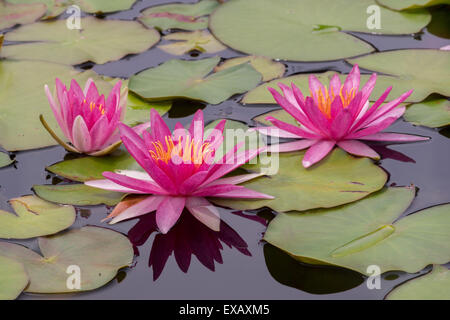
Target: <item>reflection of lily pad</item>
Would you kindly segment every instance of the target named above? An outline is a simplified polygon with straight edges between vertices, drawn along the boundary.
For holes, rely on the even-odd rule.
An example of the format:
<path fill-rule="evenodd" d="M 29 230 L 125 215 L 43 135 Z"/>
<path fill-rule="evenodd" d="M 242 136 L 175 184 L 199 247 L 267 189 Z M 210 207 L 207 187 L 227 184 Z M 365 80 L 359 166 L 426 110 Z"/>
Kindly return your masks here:
<path fill-rule="evenodd" d="M 97 205 L 104 204 L 110 206 L 116 205 L 125 195 L 122 193 L 113 192 L 87 186 L 83 184 L 70 184 L 66 185 L 36 185 L 32 187 L 39 197 L 48 201 L 64 204 L 68 204 L 80 206 L 91 205 Z"/>
<path fill-rule="evenodd" d="M 163 40 L 174 40 L 175 42 L 159 45 L 158 48 L 170 54 L 175 55 L 182 55 L 191 51 L 195 50 L 199 51 L 203 53 L 214 53 L 225 50 L 227 48 L 218 41 L 206 30 L 196 30 L 198 31 L 186 32 L 181 32 L 171 33 L 163 37 Z"/>
<path fill-rule="evenodd" d="M 404 0 L 398 1 L 400 0 L 375 0 L 381 5 L 387 7 L 394 10 L 418 9 L 421 8 L 428 7 L 436 5 L 445 4 L 450 4 L 450 0 Z"/>
<path fill-rule="evenodd" d="M 143 11 L 141 15 L 138 19 L 147 26 L 157 28 L 161 30 L 172 29 L 172 28 L 188 30 L 197 30 L 206 28 L 208 23 L 208 17 L 204 17 L 210 14 L 219 4 L 217 0 L 202 0 L 194 4 L 174 4 L 162 5 L 149 8 Z"/>
<path fill-rule="evenodd" d="M 450 300 L 450 271 L 444 266 L 436 265 L 430 273 L 408 281 L 405 283 L 397 287 L 388 294 L 386 298 L 388 300 Z"/>
<path fill-rule="evenodd" d="M 421 103 L 414 104 L 410 105 L 404 115 L 404 119 L 414 124 L 435 128 L 436 127 L 441 127 L 450 124 L 450 101 L 446 99 L 437 99 L 433 100 L 425 101 Z"/>
<path fill-rule="evenodd" d="M 157 100 L 165 100 L 175 98 L 186 98 L 204 101 L 213 104 L 217 104 L 224 101 L 234 94 L 245 92 L 255 87 L 259 82 L 261 78 L 260 74 L 249 64 L 240 65 L 215 73 L 208 75 L 218 63 L 220 60 L 219 56 L 195 61 L 170 60 L 157 67 L 148 69 L 130 78 L 129 83 L 129 89 L 146 99 Z"/>
<path fill-rule="evenodd" d="M 387 174 L 369 159 L 365 158 L 355 158 L 340 149 L 336 149 L 319 164 L 307 169 L 302 166 L 301 162 L 304 152 L 299 152 L 279 154 L 279 164 L 277 155 L 271 156 L 267 167 L 277 166 L 279 172 L 269 177 L 261 177 L 242 184 L 246 187 L 276 197 L 272 200 L 242 200 L 214 199 L 214 203 L 235 209 L 243 210 L 260 208 L 266 206 L 278 211 L 305 210 L 315 208 L 325 208 L 332 207 L 358 200 L 383 187 L 387 179 Z M 249 166 L 249 169 L 265 168 L 264 164 Z M 268 159 L 263 157 L 260 159 Z"/>
<path fill-rule="evenodd" d="M 35 21 L 44 15 L 47 9 L 46 5 L 41 3 L 25 4 L 14 4 L 6 2 L 0 1 L 0 30 L 12 27 L 18 24 L 26 24 L 31 23 Z"/>
<path fill-rule="evenodd" d="M 243 56 L 245 57 L 240 57 L 229 59 L 215 68 L 215 72 L 223 70 L 240 64 L 249 62 L 262 76 L 262 81 L 269 81 L 281 77 L 284 73 L 286 68 L 283 63 L 274 61 L 268 58 L 259 56 Z"/>
<path fill-rule="evenodd" d="M 0 153 L 0 168 L 7 166 L 14 162 L 14 160 L 12 160 L 8 154 L 1 152 Z"/>
<path fill-rule="evenodd" d="M 159 33 L 153 29 L 147 29 L 136 21 L 103 20 L 92 17 L 81 18 L 81 30 L 72 30 L 66 27 L 66 20 L 57 20 L 49 22 L 40 22 L 17 29 L 5 35 L 5 40 L 12 41 L 34 41 L 30 43 L 15 44 L 3 47 L 1 56 L 9 58 L 46 61 L 72 65 L 90 61 L 99 64 L 120 59 L 128 54 L 140 53 L 148 49 L 160 40 Z"/>
<path fill-rule="evenodd" d="M 0 256 L 0 300 L 12 300 L 18 297 L 25 288 L 29 282 L 27 274 L 24 267 L 21 263 L 11 259 Z"/>
<path fill-rule="evenodd" d="M 222 42 L 236 50 L 255 55 L 260 55 L 272 58 L 299 61 L 315 61 L 332 60 L 364 54 L 374 50 L 371 45 L 343 31 L 389 34 L 408 34 L 418 32 L 430 22 L 430 14 L 424 10 L 420 10 L 413 13 L 401 13 L 380 7 L 381 29 L 368 29 L 367 24 L 368 15 L 367 8 L 377 3 L 373 0 L 233 0 L 221 5 L 210 17 L 210 28 L 215 36 Z"/>
<path fill-rule="evenodd" d="M 278 214 L 270 224 L 263 239 L 301 260 L 310 259 L 351 269 L 366 275 L 367 266 L 378 265 L 383 273 L 392 270 L 398 270 L 414 273 L 422 269 L 429 264 L 442 264 L 450 261 L 450 252 L 449 248 L 450 238 L 450 204 L 436 206 L 396 220 L 400 214 L 406 210 L 414 198 L 415 191 L 413 187 L 387 188 L 362 200 L 336 208 L 316 210 L 300 213 Z"/>
<path fill-rule="evenodd" d="M 88 226 L 80 229 L 71 230 L 54 236 L 39 238 L 39 247 L 43 256 L 20 245 L 4 242 L 0 243 L 0 255 L 14 259 L 23 263 L 30 279 L 30 283 L 25 292 L 40 293 L 63 293 L 92 290 L 103 286 L 115 277 L 119 269 L 131 265 L 133 258 L 133 248 L 127 237 L 117 232 L 102 228 Z M 81 287 L 72 289 L 67 287 L 68 279 L 72 274 L 76 277 L 75 271 L 79 266 Z"/>
<path fill-rule="evenodd" d="M 24 239 L 41 236 L 54 234 L 71 226 L 75 220 L 75 209 L 71 206 L 62 206 L 51 203 L 34 196 L 24 196 L 19 198 L 11 199 L 10 203 L 17 215 L 4 211 L 0 210 L 0 238 L 11 239 Z"/>
<path fill-rule="evenodd" d="M 427 27 L 427 30 L 432 34 L 442 38 L 450 39 L 450 29 L 448 26 L 450 19 L 450 8 L 448 5 L 447 7 L 439 8 L 432 10 L 432 19 L 430 23 Z"/>

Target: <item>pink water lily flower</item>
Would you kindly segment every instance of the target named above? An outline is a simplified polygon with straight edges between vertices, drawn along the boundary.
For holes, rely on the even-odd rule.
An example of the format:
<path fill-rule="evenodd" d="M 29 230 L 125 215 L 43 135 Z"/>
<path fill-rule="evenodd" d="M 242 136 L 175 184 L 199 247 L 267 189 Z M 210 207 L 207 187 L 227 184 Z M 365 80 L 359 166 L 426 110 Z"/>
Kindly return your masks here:
<path fill-rule="evenodd" d="M 379 159 L 379 155 L 372 149 L 359 140 L 399 142 L 408 142 L 425 140 L 429 138 L 412 135 L 382 132 L 405 113 L 405 106 L 398 106 L 412 93 L 412 89 L 392 101 L 382 105 L 392 88 L 391 86 L 383 93 L 379 99 L 370 106 L 369 98 L 375 86 L 377 74 L 373 74 L 360 91 L 360 74 L 358 65 L 355 65 L 342 86 L 339 75 L 333 76 L 327 89 L 313 74 L 309 78 L 309 84 L 311 95 L 305 98 L 300 89 L 293 84 L 289 87 L 279 82 L 283 96 L 273 88 L 269 89 L 277 103 L 297 121 L 299 125 L 289 124 L 270 116 L 266 118 L 273 126 L 255 128 L 259 131 L 267 135 L 285 138 L 297 138 L 301 140 L 274 145 L 268 150 L 275 152 L 287 152 L 309 148 L 305 154 L 302 162 L 304 167 L 309 167 L 322 159 L 332 150 L 335 145 L 354 155 Z"/>
<path fill-rule="evenodd" d="M 69 152 L 82 153 L 88 154 L 94 156 L 101 156 L 113 151 L 121 144 L 118 128 L 118 124 L 123 120 L 125 114 L 127 101 L 128 89 L 126 88 L 121 92 L 121 81 L 118 81 L 111 91 L 108 97 L 99 94 L 97 87 L 92 79 L 88 79 L 83 90 L 75 80 L 72 80 L 69 91 L 66 87 L 59 79 L 56 79 L 56 93 L 53 95 L 46 84 L 45 91 L 49 102 L 55 117 L 66 139 L 71 142 L 71 146 L 58 137 L 46 122 L 42 115 L 40 117 L 42 123 L 53 138 Z M 149 126 L 149 122 L 133 128 L 140 132 Z"/>
<path fill-rule="evenodd" d="M 148 194 L 143 200 L 137 201 L 124 209 L 114 210 L 107 218 L 113 218 L 112 223 L 139 216 L 156 210 L 156 223 L 162 233 L 167 233 L 177 221 L 185 207 L 195 217 L 213 230 L 219 230 L 220 220 L 218 209 L 208 201 L 207 197 L 265 199 L 272 199 L 273 197 L 236 185 L 261 175 L 259 174 L 247 174 L 228 177 L 224 176 L 258 155 L 261 150 L 240 150 L 244 143 L 238 144 L 224 155 L 222 159 L 215 160 L 216 152 L 221 146 L 224 139 L 223 132 L 226 120 L 220 121 L 208 136 L 204 139 L 204 125 L 203 114 L 201 110 L 196 113 L 188 131 L 178 122 L 173 134 L 158 113 L 151 109 L 151 132 L 143 131 L 143 139 L 127 126 L 123 124 L 119 125 L 121 138 L 126 148 L 137 162 L 146 171 L 135 171 L 125 170 L 114 172 L 103 172 L 104 180 L 93 180 L 85 182 L 86 185 L 108 190 L 132 194 Z"/>

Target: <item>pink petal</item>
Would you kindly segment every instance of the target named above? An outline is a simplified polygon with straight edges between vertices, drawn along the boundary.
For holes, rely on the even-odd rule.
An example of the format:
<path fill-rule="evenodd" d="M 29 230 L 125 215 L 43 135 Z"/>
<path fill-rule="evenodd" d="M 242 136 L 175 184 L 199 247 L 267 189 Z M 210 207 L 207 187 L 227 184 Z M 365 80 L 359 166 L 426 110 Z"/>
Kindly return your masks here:
<path fill-rule="evenodd" d="M 358 65 L 356 65 L 358 64 L 354 65 L 351 71 L 344 82 L 343 91 L 349 93 L 353 89 L 354 92 L 357 92 L 359 90 L 360 78 L 360 73 Z"/>
<path fill-rule="evenodd" d="M 261 176 L 265 174 L 262 173 L 254 173 L 250 174 L 246 174 L 234 176 L 223 178 L 216 180 L 208 185 L 209 186 L 219 184 L 232 184 L 236 185 L 253 179 Z"/>
<path fill-rule="evenodd" d="M 219 185 L 218 184 L 214 185 L 208 185 L 192 193 L 193 196 L 198 196 L 202 197 L 211 196 L 215 196 L 218 194 L 244 189 L 244 187 L 230 184 L 223 184 Z"/>
<path fill-rule="evenodd" d="M 281 129 L 277 127 L 273 126 L 269 127 L 257 127 L 249 129 L 251 130 L 256 130 L 261 133 L 265 135 L 283 138 L 298 138 L 298 135 L 292 133 Z"/>
<path fill-rule="evenodd" d="M 160 186 L 169 193 L 173 194 L 176 193 L 177 189 L 175 184 L 173 180 L 167 175 L 167 173 L 160 168 L 158 166 L 153 159 L 148 159 L 150 160 L 144 160 L 144 168 L 158 185 Z"/>
<path fill-rule="evenodd" d="M 304 167 L 307 168 L 323 159 L 333 148 L 335 144 L 335 142 L 334 141 L 326 140 L 322 140 L 320 141 L 319 141 L 315 144 L 311 146 L 305 154 L 303 159 L 302 162 Z"/>
<path fill-rule="evenodd" d="M 365 140 L 376 141 L 384 141 L 403 142 L 407 142 L 422 141 L 431 139 L 429 137 L 425 137 L 413 135 L 406 134 L 390 133 L 384 132 L 381 132 L 370 135 L 367 135 L 359 139 Z"/>
<path fill-rule="evenodd" d="M 330 129 L 331 137 L 335 140 L 339 140 L 346 135 L 347 132 L 349 128 L 352 123 L 352 116 L 348 108 L 346 108 L 341 111 L 333 121 L 330 127 Z"/>
<path fill-rule="evenodd" d="M 102 115 L 95 123 L 92 127 L 90 131 L 90 134 L 92 138 L 92 148 L 93 150 L 97 150 L 102 149 L 103 146 L 102 143 L 109 138 L 104 136 L 108 128 L 109 124 L 108 119 L 106 115 Z"/>
<path fill-rule="evenodd" d="M 163 234 L 166 234 L 175 224 L 178 220 L 185 206 L 186 200 L 184 197 L 176 197 L 166 196 L 157 209 L 156 216 L 156 222 L 158 227 Z"/>
<path fill-rule="evenodd" d="M 51 93 L 48 86 L 46 84 L 45 87 L 45 92 L 50 105 L 56 119 L 62 131 L 66 138 L 70 140 L 71 136 L 68 131 L 67 125 L 66 124 L 63 118 L 61 113 L 60 106 L 55 102 L 54 97 Z"/>
<path fill-rule="evenodd" d="M 191 213 L 197 219 L 211 229 L 215 231 L 220 231 L 220 215 L 218 209 L 203 197 L 189 197 L 186 201 L 186 207 Z"/>
<path fill-rule="evenodd" d="M 223 133 L 225 127 L 226 121 L 227 120 L 221 120 L 209 133 L 207 137 L 204 141 L 209 143 L 209 147 L 213 150 L 216 151 L 219 146 L 223 143 L 223 138 L 224 140 Z"/>
<path fill-rule="evenodd" d="M 267 150 L 267 152 L 289 152 L 293 151 L 302 150 L 309 147 L 317 142 L 317 140 L 314 140 L 304 139 L 302 140 L 301 140 L 290 142 L 279 144 L 274 145 L 270 145 Z"/>
<path fill-rule="evenodd" d="M 179 192 L 184 195 L 190 194 L 191 193 L 197 189 L 197 187 L 201 185 L 207 177 L 208 173 L 207 171 L 199 171 L 201 172 L 196 172 L 196 173 L 185 180 L 179 187 Z"/>
<path fill-rule="evenodd" d="M 310 120 L 311 122 L 320 133 L 322 135 L 326 137 L 329 136 L 329 123 L 327 118 L 326 117 L 320 110 L 311 97 L 307 97 L 305 103 L 304 110 L 307 116 Z"/>
<path fill-rule="evenodd" d="M 127 188 L 121 185 L 115 183 L 107 179 L 103 179 L 99 180 L 92 180 L 84 182 L 84 184 L 93 187 L 105 190 L 118 192 L 129 193 L 147 194 L 147 192 L 144 192 L 129 188 Z"/>
<path fill-rule="evenodd" d="M 189 128 L 189 132 L 194 141 L 198 142 L 199 141 L 203 141 L 204 129 L 204 125 L 203 112 L 202 110 L 198 110 L 195 114 L 192 120 L 191 124 Z"/>
<path fill-rule="evenodd" d="M 145 130 L 146 131 L 149 127 L 150 129 L 150 122 L 146 122 L 135 126 L 131 128 L 137 135 L 141 136 Z"/>
<path fill-rule="evenodd" d="M 215 194 L 214 197 L 227 198 L 232 198 L 253 199 L 274 199 L 274 197 L 269 195 L 245 188 L 244 188 L 237 190 L 233 190 L 226 192 L 218 194 Z"/>
<path fill-rule="evenodd" d="M 122 212 L 116 217 L 110 221 L 110 224 L 114 224 L 121 221 L 128 219 L 134 218 L 151 212 L 157 210 L 161 202 L 166 198 L 162 196 L 149 196 L 149 197 L 128 208 Z"/>
<path fill-rule="evenodd" d="M 151 129 L 152 136 L 153 136 L 155 140 L 161 141 L 165 141 L 165 137 L 168 136 L 172 137 L 172 134 L 167 125 L 155 109 L 151 109 L 150 115 Z"/>
<path fill-rule="evenodd" d="M 322 137 L 320 135 L 306 131 L 303 129 L 299 127 L 282 121 L 277 119 L 270 116 L 269 116 L 265 118 L 269 121 L 275 126 L 294 135 L 298 138 L 302 138 L 315 139 Z"/>
<path fill-rule="evenodd" d="M 336 143 L 338 146 L 343 149 L 347 152 L 354 155 L 359 156 L 372 158 L 377 160 L 381 157 L 372 149 L 363 143 L 360 142 L 356 140 L 344 140 Z"/>
<path fill-rule="evenodd" d="M 118 171 L 114 171 L 118 174 L 137 179 L 152 182 L 154 182 L 154 180 L 150 177 L 148 173 L 143 171 L 129 170 L 116 170 Z"/>
<path fill-rule="evenodd" d="M 375 86 L 377 78 L 377 74 L 375 73 L 373 73 L 362 89 L 361 91 L 362 93 L 362 97 L 361 101 L 365 103 L 369 98 Z"/>
<path fill-rule="evenodd" d="M 100 96 L 97 88 L 94 81 L 91 79 L 89 79 L 86 84 L 85 87 L 84 92 L 85 98 L 88 103 L 91 102 L 95 102 L 99 97 Z"/>
<path fill-rule="evenodd" d="M 346 136 L 345 138 L 349 140 L 358 139 L 362 139 L 363 137 L 368 135 L 372 135 L 381 131 L 388 127 L 394 122 L 398 119 L 396 117 L 392 117 L 390 118 L 384 119 L 381 123 L 363 129 L 352 133 Z"/>
<path fill-rule="evenodd" d="M 108 179 L 115 183 L 130 189 L 132 189 L 146 193 L 151 194 L 167 194 L 167 192 L 154 182 L 147 180 L 142 180 L 112 172 L 105 171 L 107 172 L 103 172 L 103 176 Z"/>
<path fill-rule="evenodd" d="M 341 83 L 340 78 L 338 74 L 334 74 L 331 80 L 330 81 L 330 87 L 331 91 L 334 95 L 339 97 L 339 93 L 341 88 Z"/>
<path fill-rule="evenodd" d="M 309 79 L 308 77 L 309 83 L 309 87 L 314 99 L 314 101 L 317 105 L 318 103 L 318 92 L 320 91 L 324 92 L 324 88 L 320 81 L 319 81 L 315 75 L 309 75 Z"/>
<path fill-rule="evenodd" d="M 91 151 L 95 151 L 96 150 L 91 150 L 91 137 L 85 122 L 82 116 L 80 115 L 75 118 L 75 120 L 72 129 L 72 138 L 73 138 L 72 142 L 75 148 L 79 150 L 80 152 L 87 153 Z"/>

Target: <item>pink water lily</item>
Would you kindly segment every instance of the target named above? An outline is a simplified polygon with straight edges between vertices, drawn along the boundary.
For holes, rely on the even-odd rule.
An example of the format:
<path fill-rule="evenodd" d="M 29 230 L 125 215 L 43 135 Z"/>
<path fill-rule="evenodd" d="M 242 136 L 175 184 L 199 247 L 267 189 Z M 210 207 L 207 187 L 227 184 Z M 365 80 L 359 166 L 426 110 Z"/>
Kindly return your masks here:
<path fill-rule="evenodd" d="M 405 113 L 405 107 L 398 105 L 408 98 L 412 91 L 408 91 L 396 99 L 382 105 L 392 88 L 391 86 L 383 93 L 379 99 L 370 106 L 369 98 L 375 86 L 377 74 L 373 74 L 361 90 L 359 89 L 360 83 L 360 70 L 356 64 L 342 85 L 338 75 L 333 76 L 327 89 L 313 74 L 309 78 L 309 84 L 311 95 L 305 98 L 300 89 L 293 84 L 289 87 L 279 82 L 283 95 L 272 88 L 268 88 L 278 104 L 297 121 L 299 125 L 289 124 L 270 116 L 266 118 L 273 126 L 255 128 L 259 131 L 267 135 L 285 138 L 299 138 L 300 140 L 271 146 L 270 151 L 277 152 L 287 152 L 309 148 L 305 154 L 302 162 L 304 167 L 309 167 L 324 158 L 336 145 L 353 155 L 379 159 L 379 155 L 371 148 L 359 140 L 399 142 L 408 142 L 425 140 L 429 138 L 412 135 L 382 132 Z"/>
<path fill-rule="evenodd" d="M 75 80 L 72 80 L 69 91 L 66 87 L 59 79 L 56 79 L 56 90 L 55 94 L 51 94 L 49 87 L 45 85 L 45 91 L 52 110 L 59 126 L 65 137 L 72 144 L 70 145 L 65 142 L 56 135 L 46 122 L 42 115 L 40 116 L 41 122 L 54 139 L 67 150 L 71 152 L 88 154 L 94 156 L 99 156 L 104 155 L 116 149 L 121 143 L 117 125 L 123 120 L 125 114 L 127 101 L 128 89 L 126 88 L 121 92 L 121 81 L 117 82 L 106 99 L 104 95 L 100 95 L 96 86 L 92 79 L 88 79 L 83 90 Z M 140 132 L 149 126 L 149 122 L 133 128 Z"/>
<path fill-rule="evenodd" d="M 173 134 L 158 113 L 151 109 L 151 132 L 144 131 L 142 138 L 126 125 L 120 124 L 120 136 L 126 148 L 137 162 L 146 171 L 135 171 L 125 170 L 114 172 L 103 172 L 104 180 L 94 180 L 85 182 L 86 185 L 108 190 L 132 194 L 143 194 L 148 196 L 127 206 L 112 212 L 107 218 L 114 218 L 110 223 L 114 223 L 127 219 L 133 218 L 156 210 L 156 222 L 161 233 L 167 233 L 177 221 L 185 207 L 193 216 L 213 230 L 219 230 L 220 220 L 218 209 L 208 201 L 207 197 L 265 199 L 269 199 L 273 197 L 236 185 L 256 177 L 261 174 L 247 174 L 228 177 L 224 176 L 258 155 L 261 150 L 240 150 L 244 143 L 236 145 L 219 160 L 215 160 L 215 156 L 224 139 L 223 132 L 225 124 L 225 120 L 219 122 L 209 135 L 205 139 L 203 114 L 201 110 L 196 113 L 188 131 L 178 122 Z"/>

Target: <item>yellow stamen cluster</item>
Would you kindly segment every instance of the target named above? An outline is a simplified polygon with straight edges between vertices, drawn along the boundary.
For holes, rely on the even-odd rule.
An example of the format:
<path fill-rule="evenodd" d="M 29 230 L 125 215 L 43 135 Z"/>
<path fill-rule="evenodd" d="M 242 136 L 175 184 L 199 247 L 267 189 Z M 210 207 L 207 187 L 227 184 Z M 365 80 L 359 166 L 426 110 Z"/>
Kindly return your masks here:
<path fill-rule="evenodd" d="M 159 160 L 165 162 L 166 164 L 175 156 L 177 156 L 177 160 L 180 159 L 184 163 L 189 163 L 199 165 L 206 161 L 213 150 L 209 147 L 209 143 L 204 143 L 200 141 L 195 142 L 192 138 L 186 137 L 175 144 L 170 136 L 166 136 L 164 142 L 159 141 L 157 142 L 151 142 L 155 150 L 149 150 L 151 157 L 155 160 Z"/>
<path fill-rule="evenodd" d="M 98 109 L 101 113 L 103 115 L 105 114 L 105 110 L 103 104 L 101 104 L 97 106 L 95 102 L 90 102 L 89 106 L 89 110 L 92 112 L 93 110 Z M 83 100 L 84 104 L 86 104 L 86 99 Z"/>
<path fill-rule="evenodd" d="M 325 86 L 324 92 L 320 89 L 316 91 L 317 98 L 318 102 L 318 106 L 321 112 L 329 119 L 331 118 L 331 105 L 337 95 L 334 93 L 332 87 L 329 92 Z M 356 89 L 355 91 L 353 87 L 349 92 L 343 90 L 342 86 L 338 94 L 341 100 L 344 109 L 348 106 L 356 94 Z"/>

